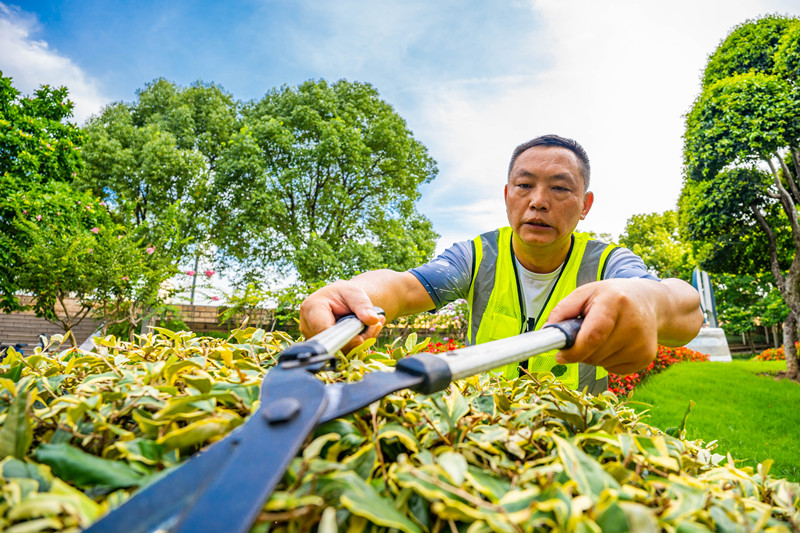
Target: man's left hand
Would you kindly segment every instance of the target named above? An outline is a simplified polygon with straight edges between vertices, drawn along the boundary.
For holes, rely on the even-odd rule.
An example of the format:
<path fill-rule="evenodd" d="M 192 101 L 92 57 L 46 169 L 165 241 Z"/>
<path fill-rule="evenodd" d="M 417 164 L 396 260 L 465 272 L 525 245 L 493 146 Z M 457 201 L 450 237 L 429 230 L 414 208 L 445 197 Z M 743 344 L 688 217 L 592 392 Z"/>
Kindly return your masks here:
<path fill-rule="evenodd" d="M 573 347 L 557 353 L 557 360 L 560 364 L 581 362 L 604 367 L 610 372 L 617 374 L 629 374 L 647 367 L 656 357 L 658 344 L 681 346 L 695 337 L 702 323 L 702 313 L 699 307 L 699 294 L 687 283 L 677 279 L 667 279 L 659 282 L 645 279 L 610 279 L 587 284 L 579 287 L 559 303 L 548 316 L 548 324 L 579 316 L 585 317 Z"/>

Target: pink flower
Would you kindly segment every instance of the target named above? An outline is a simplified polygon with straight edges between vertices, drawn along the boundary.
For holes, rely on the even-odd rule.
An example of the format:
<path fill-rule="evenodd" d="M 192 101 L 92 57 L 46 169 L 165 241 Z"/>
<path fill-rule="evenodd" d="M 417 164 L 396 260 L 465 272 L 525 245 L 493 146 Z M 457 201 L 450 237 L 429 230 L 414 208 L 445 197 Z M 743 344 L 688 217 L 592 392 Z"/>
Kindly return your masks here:
<path fill-rule="evenodd" d="M 193 270 L 188 270 L 184 273 L 190 276 L 194 276 L 196 272 Z"/>
<path fill-rule="evenodd" d="M 42 216 L 40 215 L 36 215 L 36 219 L 37 221 L 41 221 Z"/>
<path fill-rule="evenodd" d="M 216 301 L 218 301 L 220 298 L 217 296 L 213 296 L 212 295 L 211 300 Z"/>
<path fill-rule="evenodd" d="M 122 238 L 121 234 L 120 236 L 119 234 L 117 237 L 118 240 L 121 240 Z"/>
<path fill-rule="evenodd" d="M 204 273 L 206 276 L 207 277 L 209 278 L 215 274 L 215 271 L 213 270 L 206 270 Z"/>
<path fill-rule="evenodd" d="M 28 214 L 27 210 L 23 210 L 23 215 L 27 215 Z"/>
<path fill-rule="evenodd" d="M 97 227 L 93 227 L 91 230 L 93 233 L 98 234 L 99 232 L 99 228 Z"/>
<path fill-rule="evenodd" d="M 88 253 L 92 253 L 93 251 L 92 247 L 91 249 L 90 247 L 88 250 Z"/>
<path fill-rule="evenodd" d="M 122 281 L 129 281 L 129 277 L 127 276 L 122 276 Z"/>
<path fill-rule="evenodd" d="M 107 204 L 103 201 L 101 201 L 100 200 L 99 205 L 105 207 L 106 205 Z"/>
<path fill-rule="evenodd" d="M 156 249 L 152 246 L 151 246 L 147 248 L 146 251 L 149 254 L 153 254 L 155 250 Z"/>
<path fill-rule="evenodd" d="M 60 216 L 62 214 L 59 212 L 57 212 L 57 216 Z"/>
<path fill-rule="evenodd" d="M 77 204 L 80 205 L 81 203 L 81 201 L 77 201 Z"/>

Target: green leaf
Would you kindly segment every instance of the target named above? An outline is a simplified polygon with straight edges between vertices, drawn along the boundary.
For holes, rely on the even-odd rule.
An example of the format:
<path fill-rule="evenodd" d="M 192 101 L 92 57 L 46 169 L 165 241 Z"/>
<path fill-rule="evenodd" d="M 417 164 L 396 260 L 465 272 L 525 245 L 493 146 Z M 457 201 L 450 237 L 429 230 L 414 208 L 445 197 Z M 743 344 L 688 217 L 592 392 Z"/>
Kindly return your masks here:
<path fill-rule="evenodd" d="M 35 454 L 37 460 L 51 467 L 55 475 L 62 479 L 83 487 L 98 486 L 112 488 L 119 488 L 137 486 L 142 483 L 144 476 L 121 461 L 113 461 L 99 458 L 67 444 L 42 444 L 36 449 Z"/>
<path fill-rule="evenodd" d="M 9 379 L 15 383 L 20 380 L 24 364 L 20 363 L 10 367 L 8 372 L 0 373 L 0 378 Z"/>
<path fill-rule="evenodd" d="M 607 473 L 596 460 L 586 454 L 573 444 L 557 435 L 552 436 L 557 446 L 559 455 L 564 466 L 565 471 L 573 481 L 575 481 L 581 494 L 597 497 L 606 489 L 621 490 L 616 480 Z"/>
<path fill-rule="evenodd" d="M 626 533 L 631 531 L 628 525 L 626 514 L 622 508 L 615 502 L 611 502 L 609 506 L 604 510 L 596 520 L 601 529 L 605 533 Z"/>
<path fill-rule="evenodd" d="M 468 464 L 464 457 L 457 453 L 453 452 L 445 452 L 437 457 L 437 462 L 444 470 L 450 478 L 450 479 L 455 486 L 461 486 L 464 482 L 466 476 Z"/>
<path fill-rule="evenodd" d="M 472 400 L 472 404 L 473 408 L 480 412 L 488 414 L 491 416 L 495 416 L 495 399 L 493 395 L 483 394 Z"/>
<path fill-rule="evenodd" d="M 408 450 L 415 452 L 419 450 L 419 443 L 414 434 L 400 424 L 394 423 L 386 424 L 378 433 L 377 440 L 389 440 L 395 438 L 399 440 Z"/>
<path fill-rule="evenodd" d="M 492 501 L 496 502 L 499 500 L 511 490 L 511 485 L 509 481 L 504 479 L 499 478 L 492 475 L 483 470 L 472 465 L 468 465 L 468 470 L 466 474 L 466 478 L 470 484 L 479 492 L 487 497 Z"/>
<path fill-rule="evenodd" d="M 137 461 L 149 465 L 157 465 L 163 461 L 165 450 L 163 444 L 158 444 L 152 440 L 141 438 L 136 438 L 129 441 L 119 441 L 113 444 L 113 448 L 124 458 L 131 461 Z"/>
<path fill-rule="evenodd" d="M 4 423 L 0 431 L 0 457 L 13 456 L 20 459 L 24 458 L 33 440 L 33 427 L 31 421 L 27 415 L 27 407 L 29 403 L 31 395 L 30 390 L 16 395 L 12 402 Z"/>
<path fill-rule="evenodd" d="M 369 484 L 352 472 L 344 472 L 333 475 L 334 484 L 341 491 L 341 502 L 345 508 L 355 515 L 363 517 L 380 526 L 398 529 L 406 533 L 422 533 L 419 527 L 412 521 L 397 510 L 390 501 L 383 497 Z"/>
<path fill-rule="evenodd" d="M 33 463 L 25 462 L 13 457 L 7 457 L 0 465 L 3 480 L 18 479 L 31 479 L 37 481 L 39 492 L 49 491 L 53 478 L 51 473 L 47 467 Z"/>

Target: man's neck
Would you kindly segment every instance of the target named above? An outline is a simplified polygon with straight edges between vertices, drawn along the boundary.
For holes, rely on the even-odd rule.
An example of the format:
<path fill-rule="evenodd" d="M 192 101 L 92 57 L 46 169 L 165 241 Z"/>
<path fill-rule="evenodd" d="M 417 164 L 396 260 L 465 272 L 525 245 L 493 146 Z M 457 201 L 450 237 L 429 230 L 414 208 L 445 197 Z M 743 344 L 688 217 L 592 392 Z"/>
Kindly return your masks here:
<path fill-rule="evenodd" d="M 549 273 L 554 271 L 562 265 L 568 256 L 572 241 L 571 236 L 564 242 L 557 242 L 550 245 L 540 247 L 528 245 L 522 241 L 515 235 L 512 236 L 512 248 L 517 259 L 524 268 L 532 272 L 539 273 Z"/>

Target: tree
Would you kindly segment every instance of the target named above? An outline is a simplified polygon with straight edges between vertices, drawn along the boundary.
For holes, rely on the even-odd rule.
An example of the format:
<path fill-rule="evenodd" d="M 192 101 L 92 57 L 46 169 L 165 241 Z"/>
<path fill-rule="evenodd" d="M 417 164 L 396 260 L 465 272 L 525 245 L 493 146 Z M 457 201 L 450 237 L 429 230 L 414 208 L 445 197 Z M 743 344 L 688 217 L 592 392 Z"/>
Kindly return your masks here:
<path fill-rule="evenodd" d="M 16 274 L 18 270 L 9 266 L 15 264 L 14 250 L 19 248 L 19 230 L 14 223 L 18 211 L 13 198 L 36 186 L 54 182 L 71 182 L 83 167 L 79 149 L 84 141 L 84 133 L 67 120 L 72 116 L 73 104 L 67 98 L 67 88 L 53 89 L 46 85 L 39 88 L 32 97 L 21 97 L 19 92 L 12 86 L 12 79 L 4 76 L 0 73 L 0 265 L 0 309 L 7 311 L 17 310 L 21 307 L 15 296 L 19 289 Z"/>
<path fill-rule="evenodd" d="M 690 282 L 692 272 L 695 266 L 691 245 L 683 241 L 678 230 L 678 212 L 671 210 L 663 213 L 637 214 L 628 220 L 624 231 L 620 238 L 620 244 L 630 249 L 642 258 L 648 268 L 652 269 L 654 273 L 663 278 L 674 277 Z"/>
<path fill-rule="evenodd" d="M 94 267 L 98 275 L 93 289 L 84 299 L 93 306 L 93 313 L 103 322 L 103 335 L 112 327 L 131 340 L 135 329 L 141 320 L 163 306 L 173 294 L 173 288 L 166 282 L 178 272 L 174 262 L 175 252 L 169 248 L 180 243 L 177 234 L 177 227 L 173 226 L 171 235 L 168 223 L 153 230 L 144 226 L 129 228 L 116 224 L 101 228 L 97 235 Z M 161 216 L 167 221 L 169 212 Z"/>
<path fill-rule="evenodd" d="M 691 214 L 683 216 L 689 237 L 702 243 L 701 262 L 711 270 L 755 273 L 760 266 L 757 257 L 744 257 L 765 244 L 768 268 L 789 311 L 784 324 L 784 346 L 787 356 L 787 374 L 796 380 L 800 373 L 795 344 L 800 307 L 800 225 L 797 208 L 800 198 L 800 92 L 796 73 L 800 44 L 800 19 L 769 16 L 737 26 L 710 57 L 703 81 L 702 92 L 687 115 L 684 152 L 687 173 L 680 208 Z M 736 265 L 729 258 L 737 256 L 746 260 Z"/>
<path fill-rule="evenodd" d="M 91 194 L 77 193 L 67 183 L 51 182 L 16 194 L 13 198 L 17 206 L 18 214 L 13 223 L 17 239 L 8 245 L 14 253 L 16 282 L 20 290 L 33 296 L 31 307 L 37 315 L 59 326 L 68 333 L 90 315 L 93 305 L 85 298 L 94 288 L 96 280 L 96 256 L 95 231 L 109 224 L 110 218 L 108 214 Z M 72 297 L 78 301 L 79 309 L 72 314 L 66 300 Z"/>
<path fill-rule="evenodd" d="M 420 186 L 432 180 L 437 170 L 425 147 L 415 139 L 402 118 L 367 84 L 342 80 L 335 83 L 309 81 L 298 86 L 269 91 L 262 99 L 243 106 L 243 127 L 232 138 L 225 157 L 219 164 L 216 194 L 225 204 L 217 218 L 216 243 L 230 258 L 254 272 L 263 272 L 264 267 L 274 267 L 297 276 L 303 284 L 315 284 L 377 268 L 406 269 L 431 257 L 437 237 L 428 219 L 415 210 Z"/>
<path fill-rule="evenodd" d="M 218 85 L 198 82 L 185 89 L 163 79 L 157 79 L 137 92 L 137 102 L 112 104 L 87 122 L 88 141 L 84 149 L 86 172 L 80 176 L 80 184 L 105 200 L 123 219 L 126 226 L 132 228 L 146 223 L 152 229 L 177 223 L 179 237 L 190 239 L 190 245 L 181 249 L 175 259 L 196 260 L 202 255 L 211 253 L 209 231 L 216 210 L 215 197 L 211 192 L 219 161 L 225 157 L 226 146 L 237 126 L 237 102 Z"/>
<path fill-rule="evenodd" d="M 103 322 L 103 333 L 110 325 L 123 324 L 128 335 L 146 310 L 157 305 L 166 295 L 161 292 L 162 283 L 175 273 L 171 252 L 164 247 L 172 238 L 153 239 L 153 233 L 139 228 L 127 229 L 116 222 L 104 203 L 89 192 L 77 192 L 67 183 L 51 182 L 15 194 L 12 198 L 18 211 L 13 224 L 18 238 L 9 245 L 14 254 L 16 279 L 20 290 L 33 296 L 32 308 L 36 314 L 58 325 L 68 333 L 89 315 L 95 316 Z M 69 297 L 78 303 L 78 310 L 72 314 L 66 302 Z"/>
<path fill-rule="evenodd" d="M 727 332 L 746 335 L 751 351 L 755 351 L 752 335 L 753 330 L 760 326 L 767 328 L 782 323 L 786 318 L 788 310 L 772 281 L 769 273 L 753 275 L 725 274 L 717 274 L 713 281 L 719 319 L 724 324 Z"/>

